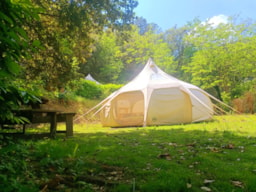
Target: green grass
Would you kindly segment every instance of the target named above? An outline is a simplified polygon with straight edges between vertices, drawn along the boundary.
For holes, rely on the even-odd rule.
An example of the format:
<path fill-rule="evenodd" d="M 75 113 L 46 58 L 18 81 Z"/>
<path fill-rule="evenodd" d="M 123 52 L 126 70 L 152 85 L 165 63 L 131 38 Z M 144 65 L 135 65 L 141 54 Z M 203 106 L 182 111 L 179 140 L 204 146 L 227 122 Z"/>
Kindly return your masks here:
<path fill-rule="evenodd" d="M 2 138 L 0 150 L 0 189 L 6 189 L 3 191 L 37 191 L 41 190 L 50 191 L 142 191 L 171 192 L 190 191 L 194 192 L 201 191 L 231 192 L 248 191 L 252 192 L 256 190 L 256 152 L 256 117 L 252 115 L 215 116 L 214 121 L 200 123 L 181 125 L 125 128 L 105 128 L 98 124 L 76 124 L 74 128 L 75 132 L 73 138 L 65 138 L 64 134 L 59 134 L 54 140 L 46 137 L 39 139 L 24 139 Z"/>

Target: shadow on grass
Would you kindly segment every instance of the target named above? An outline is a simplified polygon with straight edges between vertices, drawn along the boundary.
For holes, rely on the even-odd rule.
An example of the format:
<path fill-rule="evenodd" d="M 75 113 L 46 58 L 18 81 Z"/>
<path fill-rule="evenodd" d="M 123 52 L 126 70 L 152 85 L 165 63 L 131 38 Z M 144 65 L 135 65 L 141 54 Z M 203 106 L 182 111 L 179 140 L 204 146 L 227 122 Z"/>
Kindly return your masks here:
<path fill-rule="evenodd" d="M 256 186 L 255 182 L 256 176 L 255 154 L 256 144 L 255 137 L 248 135 L 240 136 L 234 131 L 212 129 L 207 131 L 208 124 L 193 124 L 203 128 L 197 129 L 191 128 L 189 125 L 171 126 L 124 128 L 117 129 L 107 128 L 96 129 L 94 132 L 90 130 L 84 130 L 85 133 L 77 133 L 76 130 L 73 138 L 67 138 L 63 135 L 57 135 L 55 139 L 46 139 L 37 135 L 33 135 L 33 143 L 22 145 L 26 149 L 26 158 L 33 162 L 31 168 L 31 177 L 39 182 L 34 184 L 35 188 L 40 189 L 60 191 L 71 189 L 75 191 L 178 191 L 199 191 L 203 190 L 222 191 L 253 191 Z M 18 138 L 20 142 L 29 140 L 32 135 L 25 134 Z M 23 173 L 21 168 L 17 167 L 17 169 L 22 176 Z M 25 179 L 21 184 L 26 185 Z M 5 170 L 6 175 L 9 172 Z M 209 123 L 210 126 L 214 124 Z M 41 177 L 37 174 L 40 173 Z"/>
<path fill-rule="evenodd" d="M 79 146 L 78 156 L 85 154 L 88 159 L 92 159 L 101 164 L 105 164 L 125 168 L 126 175 L 131 185 L 133 180 L 136 179 L 136 187 L 138 191 L 198 191 L 201 189 L 216 191 L 255 191 L 256 185 L 253 181 L 256 177 L 256 164 L 254 163 L 255 157 L 256 141 L 254 136 L 249 135 L 239 136 L 235 131 L 222 130 L 209 131 L 205 130 L 188 130 L 182 126 L 174 126 L 174 128 L 165 126 L 166 127 L 135 128 L 125 129 L 121 131 L 114 129 L 110 129 L 105 132 L 81 134 L 77 134 L 75 139 Z"/>

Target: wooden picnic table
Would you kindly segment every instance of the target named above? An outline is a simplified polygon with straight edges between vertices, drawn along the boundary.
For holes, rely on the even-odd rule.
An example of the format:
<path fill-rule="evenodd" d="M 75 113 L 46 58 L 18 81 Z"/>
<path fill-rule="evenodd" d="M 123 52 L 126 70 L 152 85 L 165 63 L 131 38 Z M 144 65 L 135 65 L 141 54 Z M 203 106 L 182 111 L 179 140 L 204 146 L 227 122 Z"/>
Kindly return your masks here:
<path fill-rule="evenodd" d="M 50 135 L 54 137 L 56 133 L 60 133 L 65 132 L 67 137 L 73 136 L 73 118 L 76 113 L 72 112 L 62 112 L 58 110 L 38 109 L 20 109 L 18 110 L 14 110 L 15 115 L 27 118 L 29 121 L 29 123 L 26 122 L 23 126 L 23 133 L 25 133 L 25 128 L 26 124 L 48 123 L 50 123 Z M 57 128 L 57 123 L 59 122 L 65 122 L 66 124 L 66 130 L 64 131 L 58 131 Z M 1 122 L 2 126 L 6 124 L 13 124 L 15 123 L 5 122 Z"/>

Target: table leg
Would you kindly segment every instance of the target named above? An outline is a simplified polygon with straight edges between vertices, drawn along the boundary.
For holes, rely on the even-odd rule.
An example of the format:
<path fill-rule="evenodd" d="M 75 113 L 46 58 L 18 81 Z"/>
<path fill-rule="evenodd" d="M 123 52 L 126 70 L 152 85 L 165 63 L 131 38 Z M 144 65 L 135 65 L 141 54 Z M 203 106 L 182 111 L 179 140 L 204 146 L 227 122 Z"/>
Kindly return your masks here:
<path fill-rule="evenodd" d="M 23 124 L 22 127 L 22 133 L 25 134 L 25 131 L 26 127 L 25 126 L 27 125 Z"/>
<path fill-rule="evenodd" d="M 51 137 L 54 137 L 56 133 L 57 121 L 57 117 L 56 113 L 52 113 L 51 115 L 51 119 L 50 132 Z"/>
<path fill-rule="evenodd" d="M 68 137 L 73 136 L 73 114 L 67 114 L 66 117 L 66 136 Z"/>

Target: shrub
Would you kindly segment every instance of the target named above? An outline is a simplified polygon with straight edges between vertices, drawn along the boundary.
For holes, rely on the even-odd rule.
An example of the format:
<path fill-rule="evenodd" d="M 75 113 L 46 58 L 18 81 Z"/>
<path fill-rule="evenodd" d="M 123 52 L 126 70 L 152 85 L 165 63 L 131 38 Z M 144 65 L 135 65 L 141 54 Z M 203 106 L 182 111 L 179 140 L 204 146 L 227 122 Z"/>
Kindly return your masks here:
<path fill-rule="evenodd" d="M 108 96 L 112 93 L 117 90 L 123 86 L 122 84 L 104 84 L 106 85 L 101 85 L 102 91 L 102 98 L 104 98 Z"/>
<path fill-rule="evenodd" d="M 92 81 L 82 79 L 79 83 L 79 87 L 76 91 L 76 95 L 81 96 L 88 99 L 98 99 L 100 98 L 102 94 L 102 90 L 99 85 Z"/>
<path fill-rule="evenodd" d="M 122 87 L 122 85 L 116 84 L 98 84 L 94 82 L 89 80 L 81 79 L 81 80 L 77 82 L 75 94 L 78 96 L 80 96 L 89 99 L 103 99 L 108 96 L 115 91 L 121 87 Z"/>
<path fill-rule="evenodd" d="M 250 92 L 246 92 L 244 95 L 238 98 L 233 100 L 233 105 L 235 109 L 241 113 L 251 113 L 253 114 L 255 112 L 256 108 L 256 93 Z"/>

